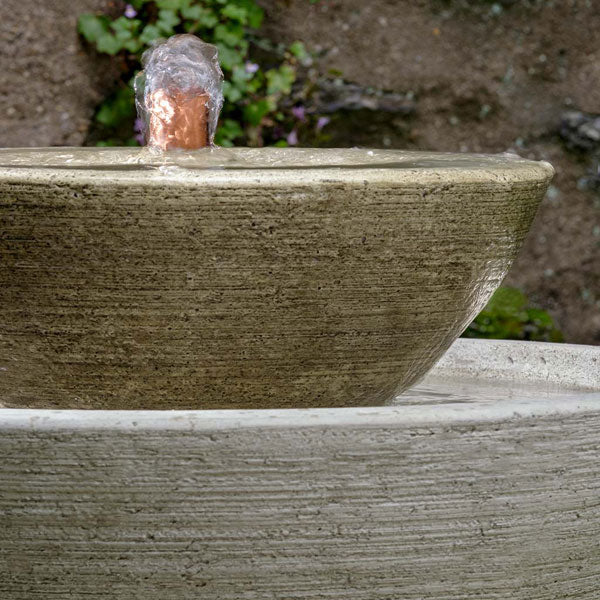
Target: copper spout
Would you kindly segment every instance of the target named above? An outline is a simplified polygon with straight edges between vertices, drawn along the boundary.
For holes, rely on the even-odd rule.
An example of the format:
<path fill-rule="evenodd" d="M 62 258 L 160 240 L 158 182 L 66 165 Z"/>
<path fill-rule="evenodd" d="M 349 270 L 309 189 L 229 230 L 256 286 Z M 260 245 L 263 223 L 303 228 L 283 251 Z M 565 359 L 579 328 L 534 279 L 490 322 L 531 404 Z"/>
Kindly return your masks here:
<path fill-rule="evenodd" d="M 142 58 L 144 69 L 135 76 L 136 104 L 139 116 L 146 126 L 145 137 L 148 146 L 163 150 L 178 148 L 193 149 L 212 146 L 218 119 L 223 102 L 222 84 L 223 76 L 219 63 L 217 47 L 203 42 L 193 34 L 179 34 L 156 44 L 145 52 Z"/>
<path fill-rule="evenodd" d="M 165 150 L 177 148 L 184 149 L 195 149 L 209 146 L 209 132 L 208 128 L 209 114 L 208 105 L 210 96 L 202 90 L 195 90 L 183 91 L 178 89 L 174 90 L 158 89 L 150 94 L 148 100 L 149 124 L 149 134 L 148 145 L 157 147 Z"/>

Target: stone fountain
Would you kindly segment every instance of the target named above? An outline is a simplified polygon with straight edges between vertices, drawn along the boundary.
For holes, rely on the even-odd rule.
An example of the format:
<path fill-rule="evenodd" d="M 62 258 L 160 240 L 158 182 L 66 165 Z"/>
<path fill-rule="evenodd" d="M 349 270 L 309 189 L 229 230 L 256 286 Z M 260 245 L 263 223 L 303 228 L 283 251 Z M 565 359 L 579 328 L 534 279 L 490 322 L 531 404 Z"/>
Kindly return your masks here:
<path fill-rule="evenodd" d="M 0 342 L 2 402 L 8 407 L 71 408 L 244 408 L 379 405 L 389 401 L 425 374 L 474 317 L 503 278 L 530 225 L 553 170 L 549 165 L 506 156 L 470 156 L 366 150 L 252 149 L 208 149 L 157 156 L 142 149 L 61 149 L 0 151 L 3 237 L 0 299 L 7 319 Z"/>
<path fill-rule="evenodd" d="M 551 166 L 510 156 L 461 155 L 354 149 L 347 150 L 210 148 L 181 150 L 56 148 L 0 150 L 0 306 L 0 454 L 0 598 L 65 598 L 381 600 L 392 598 L 595 598 L 600 582 L 597 434 L 600 423 L 600 349 L 581 346 L 455 340 L 499 284 L 520 247 L 552 175 Z M 211 138 L 184 111 L 204 111 L 210 123 L 210 97 L 170 96 L 186 141 Z M 155 123 L 153 133 L 168 147 L 174 130 Z M 152 87 L 153 101 L 164 109 L 164 97 Z"/>

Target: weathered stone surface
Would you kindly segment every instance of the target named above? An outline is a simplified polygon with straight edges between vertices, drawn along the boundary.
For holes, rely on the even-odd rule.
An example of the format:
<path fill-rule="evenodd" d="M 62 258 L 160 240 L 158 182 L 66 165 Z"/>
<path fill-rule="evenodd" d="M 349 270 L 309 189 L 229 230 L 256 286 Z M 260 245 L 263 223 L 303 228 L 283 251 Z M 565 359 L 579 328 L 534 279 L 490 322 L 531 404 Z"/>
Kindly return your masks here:
<path fill-rule="evenodd" d="M 578 182 L 579 189 L 588 189 L 600 191 L 600 115 L 583 113 L 579 111 L 569 111 L 562 116 L 560 128 L 560 135 L 568 146 L 573 149 L 588 154 L 588 172 L 581 177 Z M 597 228 L 598 237 L 600 237 L 600 223 Z M 600 260 L 599 258 L 598 273 L 600 279 Z"/>
<path fill-rule="evenodd" d="M 151 155 L 147 151 L 96 149 L 0 152 L 0 304 L 3 308 L 0 343 L 0 397 L 7 406 L 102 408 L 202 408 L 324 406 L 380 404 L 424 375 L 480 309 L 504 276 L 530 226 L 553 171 L 551 165 L 505 156 L 477 156 L 356 150 L 210 149 L 189 154 Z"/>
<path fill-rule="evenodd" d="M 415 109 L 415 103 L 413 98 L 404 94 L 389 92 L 375 88 L 366 88 L 353 83 L 337 79 L 321 79 L 317 83 L 313 98 L 315 112 L 328 114 L 343 111 L 367 110 L 388 113 L 405 115 L 413 113 Z"/>
<path fill-rule="evenodd" d="M 588 114 L 577 111 L 569 111 L 562 115 L 560 130 L 561 137 L 573 148 L 585 151 L 596 152 L 600 150 L 600 115 L 596 114 Z"/>
<path fill-rule="evenodd" d="M 597 600 L 600 580 L 598 537 L 600 530 L 600 464 L 598 457 L 600 416 L 600 348 L 461 340 L 418 389 L 392 407 L 314 410 L 137 412 L 0 410 L 0 594 L 3 600 L 94 598 L 98 600 L 266 600 L 564 600 Z M 484 395 L 469 396 L 469 387 L 492 370 L 497 378 Z M 555 365 L 565 387 L 544 384 L 545 365 Z M 446 385 L 435 395 L 428 393 L 441 374 Z M 468 367 L 476 374 L 472 380 L 464 374 Z M 583 384 L 596 390 L 568 389 Z"/>

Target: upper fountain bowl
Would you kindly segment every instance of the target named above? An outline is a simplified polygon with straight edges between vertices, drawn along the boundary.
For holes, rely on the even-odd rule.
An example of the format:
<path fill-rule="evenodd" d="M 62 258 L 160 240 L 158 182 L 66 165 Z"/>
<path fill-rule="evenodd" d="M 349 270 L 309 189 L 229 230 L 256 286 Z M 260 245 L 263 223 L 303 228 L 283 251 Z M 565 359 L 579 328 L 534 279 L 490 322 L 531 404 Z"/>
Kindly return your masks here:
<path fill-rule="evenodd" d="M 380 404 L 385 402 L 423 376 L 482 307 L 505 274 L 527 232 L 553 172 L 551 165 L 508 156 L 464 155 L 352 149 L 219 149 L 159 154 L 143 149 L 55 149 L 0 150 L 0 306 L 0 402 L 9 407 L 150 408 L 303 407 Z"/>

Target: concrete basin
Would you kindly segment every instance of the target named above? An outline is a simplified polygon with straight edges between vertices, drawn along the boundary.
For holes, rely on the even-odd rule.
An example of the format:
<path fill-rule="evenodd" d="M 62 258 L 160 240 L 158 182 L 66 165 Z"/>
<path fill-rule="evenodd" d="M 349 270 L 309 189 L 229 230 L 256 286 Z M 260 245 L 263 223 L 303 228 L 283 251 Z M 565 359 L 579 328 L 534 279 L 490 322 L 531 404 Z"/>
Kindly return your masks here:
<path fill-rule="evenodd" d="M 502 600 L 597 599 L 600 586 L 600 347 L 458 340 L 423 382 L 386 406 L 296 410 L 156 411 L 0 410 L 0 597 L 4 600 L 92 598 L 97 599 L 311 600 L 468 599 Z"/>
<path fill-rule="evenodd" d="M 552 175 L 552 166 L 509 156 L 460 155 L 371 150 L 222 149 L 160 155 L 138 149 L 55 149 L 0 150 L 0 397 L 8 407 L 124 409 L 305 407 L 382 404 L 421 378 L 489 299 L 518 251 Z"/>

